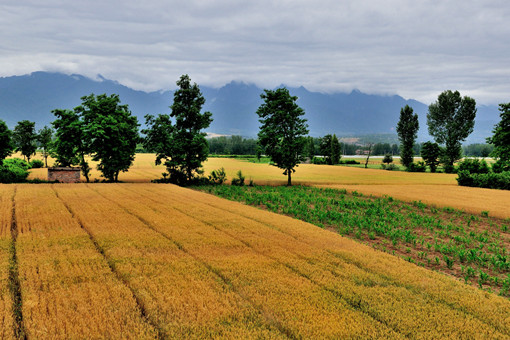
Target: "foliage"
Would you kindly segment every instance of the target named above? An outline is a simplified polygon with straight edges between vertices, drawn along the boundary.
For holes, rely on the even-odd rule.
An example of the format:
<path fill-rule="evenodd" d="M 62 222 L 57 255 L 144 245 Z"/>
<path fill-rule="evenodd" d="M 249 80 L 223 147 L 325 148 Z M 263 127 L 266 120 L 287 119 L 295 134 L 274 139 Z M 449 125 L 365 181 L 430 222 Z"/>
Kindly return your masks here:
<path fill-rule="evenodd" d="M 426 170 L 426 166 L 425 162 L 421 161 L 417 161 L 419 162 L 413 162 L 407 165 L 406 171 L 411 172 L 425 172 Z"/>
<path fill-rule="evenodd" d="M 42 152 L 44 160 L 44 167 L 48 167 L 47 163 L 47 159 L 49 155 L 50 151 L 53 134 L 53 129 L 47 126 L 44 126 L 43 128 L 39 130 L 37 138 L 37 142 L 39 147 L 42 148 Z"/>
<path fill-rule="evenodd" d="M 429 106 L 429 111 L 427 115 L 427 121 L 429 134 L 434 137 L 436 142 L 445 145 L 444 156 L 443 160 L 444 166 L 446 172 L 452 172 L 454 162 L 461 158 L 461 142 L 465 140 L 472 132 L 474 127 L 474 121 L 476 114 L 476 103 L 474 99 L 466 96 L 462 98 L 458 91 L 453 92 L 448 90 L 440 94 L 437 101 Z"/>
<path fill-rule="evenodd" d="M 321 155 L 325 156 L 324 158 L 326 163 L 324 164 L 335 165 L 340 163 L 341 155 L 341 146 L 335 133 L 334 135 L 333 135 L 329 134 L 324 136 L 321 140 L 320 147 L 320 151 Z"/>
<path fill-rule="evenodd" d="M 494 149 L 494 145 L 490 144 L 473 143 L 475 144 L 463 145 L 463 148 L 462 146 L 464 156 L 471 157 L 481 157 L 485 158 L 490 156 L 491 153 Z"/>
<path fill-rule="evenodd" d="M 385 163 L 381 164 L 381 168 L 384 170 L 388 170 L 390 171 L 395 170 L 399 170 L 399 168 L 396 164 L 390 163 L 392 164 L 383 164 Z"/>
<path fill-rule="evenodd" d="M 481 173 L 486 174 L 490 172 L 490 168 L 485 160 L 473 159 L 466 158 L 466 159 L 459 163 L 457 168 L 459 172 L 462 171 L 466 171 L 472 174 L 479 174 Z"/>
<path fill-rule="evenodd" d="M 215 137 L 207 139 L 210 154 L 229 155 L 252 155 L 256 154 L 257 150 L 257 140 L 249 138 L 244 138 L 241 136 L 234 135 L 232 136 L 225 136 Z"/>
<path fill-rule="evenodd" d="M 192 85 L 188 75 L 182 75 L 177 82 L 179 89 L 174 92 L 174 102 L 170 107 L 172 111 L 170 115 L 160 115 L 156 118 L 150 115 L 146 116 L 146 124 L 149 128 L 142 131 L 146 136 L 144 144 L 147 148 L 156 152 L 156 164 L 160 164 L 164 159 L 170 182 L 182 185 L 188 184 L 203 173 L 202 164 L 207 158 L 208 152 L 208 145 L 205 132 L 200 132 L 212 123 L 211 112 L 200 113 L 205 101 L 196 82 Z M 175 119 L 175 125 L 172 125 L 171 117 Z"/>
<path fill-rule="evenodd" d="M 507 163 L 509 162 L 505 162 L 500 159 L 499 159 L 494 163 L 492 165 L 492 171 L 496 173 L 500 173 L 506 171 L 510 171 L 510 164 Z"/>
<path fill-rule="evenodd" d="M 458 172 L 457 183 L 462 186 L 498 189 L 510 190 L 510 171 L 507 171 L 499 173 L 490 172 L 488 173 L 470 173 L 466 170 L 462 170 Z"/>
<path fill-rule="evenodd" d="M 240 170 L 236 173 L 236 177 L 233 178 L 231 182 L 231 185 L 236 186 L 244 186 L 245 178 L 245 176 L 243 175 L 241 170 Z"/>
<path fill-rule="evenodd" d="M 27 120 L 23 120 L 18 122 L 14 129 L 12 136 L 16 151 L 18 151 L 30 161 L 31 156 L 35 154 L 37 147 L 36 143 L 37 139 L 37 135 L 35 129 L 35 123 Z"/>
<path fill-rule="evenodd" d="M 429 168 L 432 173 L 435 173 L 440 162 L 441 149 L 437 143 L 433 143 L 429 141 L 427 141 L 422 145 L 421 152 L 421 156 L 424 161 Z"/>
<path fill-rule="evenodd" d="M 510 102 L 505 104 L 500 104 L 499 106 L 501 120 L 496 125 L 493 130 L 493 136 L 487 139 L 488 143 L 494 144 L 494 149 L 491 154 L 493 157 L 497 158 L 501 168 L 508 170 L 510 170 Z"/>
<path fill-rule="evenodd" d="M 55 139 L 52 148 L 52 155 L 56 160 L 57 165 L 64 167 L 68 167 L 74 165 L 79 165 L 84 176 L 89 183 L 90 166 L 84 157 L 90 152 L 90 147 L 85 135 L 85 124 L 82 117 L 79 116 L 76 111 L 70 110 L 55 109 L 52 112 L 57 118 L 51 123 L 55 129 Z"/>
<path fill-rule="evenodd" d="M 223 184 L 226 180 L 226 173 L 224 168 L 222 166 L 222 168 L 215 170 L 212 171 L 209 177 L 209 181 L 213 184 L 217 184 L 219 185 Z"/>
<path fill-rule="evenodd" d="M 388 164 L 388 165 L 393 162 L 393 158 L 391 154 L 385 154 L 384 159 L 383 157 L 382 163 Z"/>
<path fill-rule="evenodd" d="M 8 128 L 6 124 L 3 120 L 0 120 L 0 162 L 7 157 L 11 155 L 13 148 L 14 150 L 14 145 L 12 139 L 12 133 Z"/>
<path fill-rule="evenodd" d="M 301 118 L 306 112 L 296 104 L 298 98 L 290 95 L 288 89 L 284 88 L 280 88 L 276 90 L 265 90 L 261 97 L 264 102 L 257 110 L 257 114 L 260 118 L 259 122 L 261 123 L 260 130 L 258 134 L 260 145 L 278 168 L 284 169 L 284 173 L 288 178 L 287 185 L 291 186 L 291 174 L 295 171 L 295 167 L 304 159 L 303 150 L 306 143 L 305 137 L 308 133 L 308 126 L 305 119 Z"/>
<path fill-rule="evenodd" d="M 0 167 L 0 183 L 13 183 L 24 182 L 28 176 L 30 167 L 29 163 L 21 159 L 15 158 L 11 159 L 4 159 Z"/>
<path fill-rule="evenodd" d="M 36 159 L 35 159 L 30 162 L 30 167 L 33 168 L 41 168 L 45 166 L 44 162 L 40 160 Z"/>
<path fill-rule="evenodd" d="M 413 109 L 407 105 L 400 110 L 400 118 L 396 128 L 399 138 L 401 144 L 400 155 L 401 156 L 400 160 L 403 165 L 407 168 L 413 161 L 413 157 L 414 153 L 413 148 L 415 141 L 417 137 L 417 133 L 419 128 L 418 115 L 413 113 Z"/>
<path fill-rule="evenodd" d="M 81 98 L 83 103 L 74 109 L 77 114 L 83 118 L 84 127 L 83 134 L 93 160 L 98 162 L 98 169 L 107 181 L 117 182 L 119 173 L 127 171 L 134 161 L 136 146 L 140 138 L 138 131 L 139 124 L 136 117 L 129 110 L 127 105 L 121 105 L 119 96 L 115 94 L 108 96 L 106 94 L 96 95 L 92 94 Z"/>

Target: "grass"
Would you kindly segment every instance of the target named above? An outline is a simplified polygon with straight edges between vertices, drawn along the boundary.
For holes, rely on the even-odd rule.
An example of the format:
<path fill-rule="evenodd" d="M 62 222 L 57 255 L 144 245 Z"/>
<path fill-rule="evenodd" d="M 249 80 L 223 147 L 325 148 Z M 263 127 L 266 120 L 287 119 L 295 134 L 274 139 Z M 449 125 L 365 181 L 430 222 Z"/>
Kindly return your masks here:
<path fill-rule="evenodd" d="M 324 189 L 300 186 L 288 187 L 270 187 L 266 186 L 246 187 L 222 186 L 206 186 L 198 189 L 232 200 L 239 201 L 274 212 L 284 214 L 326 228 L 368 244 L 379 250 L 398 255 L 410 262 L 454 276 L 466 282 L 508 297 L 510 293 L 510 236 L 507 232 L 510 222 L 498 219 L 492 219 L 483 213 L 481 217 L 449 208 L 440 210 L 418 201 L 407 203 L 396 200 L 390 197 L 381 198 L 367 197 L 355 191 L 348 195 L 347 190 Z"/>

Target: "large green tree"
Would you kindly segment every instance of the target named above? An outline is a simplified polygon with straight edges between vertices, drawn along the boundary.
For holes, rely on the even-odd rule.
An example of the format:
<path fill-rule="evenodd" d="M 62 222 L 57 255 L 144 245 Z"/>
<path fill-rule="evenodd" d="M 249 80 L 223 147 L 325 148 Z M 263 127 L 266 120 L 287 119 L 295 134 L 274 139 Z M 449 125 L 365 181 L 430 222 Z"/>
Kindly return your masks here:
<path fill-rule="evenodd" d="M 396 128 L 401 147 L 400 148 L 400 158 L 401 164 L 408 168 L 413 161 L 414 150 L 413 149 L 419 128 L 418 114 L 413 113 L 413 109 L 407 105 L 400 110 L 400 118 Z"/>
<path fill-rule="evenodd" d="M 38 142 L 38 146 L 41 148 L 43 153 L 43 157 L 45 161 L 45 167 L 48 167 L 47 163 L 47 159 L 49 155 L 49 151 L 50 151 L 53 134 L 53 129 L 47 126 L 44 126 L 43 128 L 38 131 L 37 142 Z"/>
<path fill-rule="evenodd" d="M 436 142 L 445 146 L 443 157 L 444 166 L 446 172 L 452 172 L 454 168 L 454 162 L 460 159 L 462 151 L 461 144 L 473 131 L 477 109 L 476 108 L 476 103 L 474 99 L 466 96 L 462 98 L 458 91 L 452 92 L 450 89 L 439 94 L 437 101 L 429 106 L 429 111 L 427 115 L 427 121 L 429 134 L 434 137 Z"/>
<path fill-rule="evenodd" d="M 291 186 L 291 174 L 295 171 L 295 167 L 304 159 L 303 150 L 306 143 L 306 135 L 309 133 L 305 118 L 301 118 L 305 113 L 303 109 L 298 106 L 296 102 L 298 98 L 290 95 L 288 89 L 284 88 L 280 88 L 275 90 L 265 90 L 261 97 L 264 102 L 256 111 L 261 125 L 258 135 L 260 144 L 275 165 L 285 171 L 282 173 L 288 177 L 287 185 Z"/>
<path fill-rule="evenodd" d="M 56 109 L 51 112 L 57 117 L 52 123 L 55 130 L 55 139 L 52 143 L 52 156 L 56 158 L 57 164 L 64 167 L 68 167 L 74 165 L 79 165 L 84 176 L 89 183 L 90 167 L 85 157 L 90 152 L 89 147 L 89 142 L 85 138 L 84 130 L 85 130 L 83 119 L 73 110 L 64 109 Z"/>
<path fill-rule="evenodd" d="M 10 131 L 6 124 L 3 120 L 0 120 L 0 165 L 1 167 L 3 161 L 6 157 L 10 156 L 14 148 L 14 145 L 12 139 L 12 131 Z"/>
<path fill-rule="evenodd" d="M 37 149 L 37 144 L 36 146 L 37 138 L 37 134 L 35 128 L 35 123 L 27 120 L 21 120 L 15 127 L 12 136 L 16 151 L 19 151 L 26 158 L 29 163 L 31 156 L 35 154 Z"/>
<path fill-rule="evenodd" d="M 134 161 L 137 143 L 140 141 L 138 120 L 130 111 L 127 105 L 122 105 L 119 97 L 116 93 L 109 96 L 105 94 L 98 95 L 90 94 L 92 95 L 82 97 L 82 104 L 74 109 L 77 114 L 83 118 L 83 129 L 84 139 L 88 145 L 88 150 L 92 156 L 92 160 L 98 162 L 97 167 L 107 181 L 113 182 L 117 182 L 119 173 L 127 171 Z"/>
<path fill-rule="evenodd" d="M 171 106 L 171 114 L 154 117 L 150 115 L 146 116 L 147 129 L 142 132 L 146 135 L 144 144 L 149 149 L 156 152 L 156 165 L 164 161 L 171 182 L 183 185 L 191 182 L 199 175 L 203 173 L 202 164 L 208 157 L 208 143 L 202 130 L 208 127 L 212 121 L 212 114 L 208 112 L 201 113 L 205 100 L 197 83 L 192 84 L 189 75 L 182 75 L 177 82 L 178 88 L 174 93 L 174 100 Z M 172 124 L 172 118 L 176 121 Z"/>
<path fill-rule="evenodd" d="M 496 168 L 499 168 L 499 170 L 510 171 L 510 103 L 505 103 L 499 105 L 500 116 L 501 118 L 500 122 L 496 124 L 493 130 L 493 136 L 487 139 L 487 142 L 494 145 L 494 149 L 491 154 L 493 157 L 497 158 L 497 163 Z"/>

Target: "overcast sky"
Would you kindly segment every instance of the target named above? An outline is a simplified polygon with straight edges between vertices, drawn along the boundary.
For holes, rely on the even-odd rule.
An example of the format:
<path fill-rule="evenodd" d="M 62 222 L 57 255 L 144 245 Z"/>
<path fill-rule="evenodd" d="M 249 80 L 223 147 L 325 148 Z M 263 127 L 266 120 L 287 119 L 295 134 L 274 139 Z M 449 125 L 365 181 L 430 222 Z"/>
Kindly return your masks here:
<path fill-rule="evenodd" d="M 248 82 L 263 87 L 272 87 L 282 84 L 305 87 L 311 90 L 326 92 L 349 92 L 355 88 L 367 93 L 397 94 L 429 103 L 436 100 L 441 90 L 452 89 L 473 97 L 481 104 L 494 104 L 510 101 L 510 1 L 428 0 L 379 0 L 249 1 L 227 0 L 210 1 L 126 0 L 119 1 L 97 0 L 70 1 L 66 0 L 2 0 L 0 4 L 0 76 L 20 75 L 40 70 L 82 74 L 93 78 L 98 74 L 136 89 L 147 90 L 172 89 L 181 74 L 188 73 L 193 81 L 200 85 L 221 86 L 233 80 Z"/>

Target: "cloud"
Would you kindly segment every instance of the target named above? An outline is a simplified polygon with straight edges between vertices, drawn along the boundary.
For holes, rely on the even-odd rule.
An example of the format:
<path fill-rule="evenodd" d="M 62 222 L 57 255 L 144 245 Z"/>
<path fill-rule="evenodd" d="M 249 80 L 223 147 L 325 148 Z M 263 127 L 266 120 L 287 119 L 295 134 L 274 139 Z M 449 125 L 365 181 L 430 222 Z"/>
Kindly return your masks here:
<path fill-rule="evenodd" d="M 506 23 L 510 14 L 510 3 L 503 1 L 426 0 L 411 2 L 402 0 L 380 1 L 233 1 L 136 1 L 21 1 L 4 0 L 0 6 L 3 17 L 0 23 L 0 49 L 1 77 L 44 70 L 78 73 L 93 77 L 98 73 L 137 89 L 150 90 L 175 87 L 175 82 L 181 74 L 188 73 L 199 84 L 220 86 L 232 80 L 242 80 L 270 88 L 282 83 L 327 92 L 349 91 L 355 88 L 372 93 L 397 93 L 405 97 L 430 102 L 444 89 L 457 89 L 464 95 L 471 95 L 481 103 L 496 103 L 510 100 L 510 26 Z"/>

